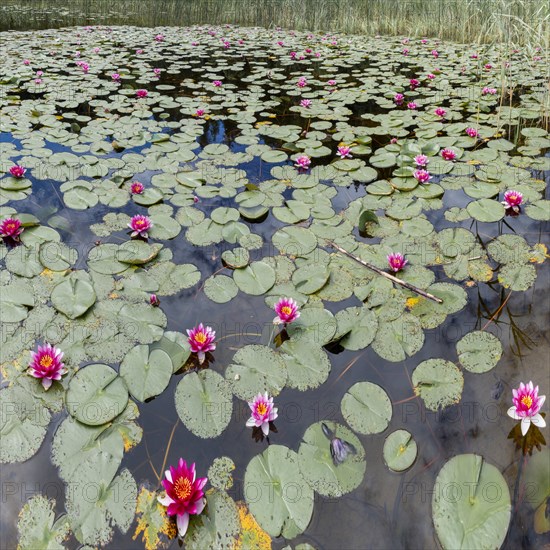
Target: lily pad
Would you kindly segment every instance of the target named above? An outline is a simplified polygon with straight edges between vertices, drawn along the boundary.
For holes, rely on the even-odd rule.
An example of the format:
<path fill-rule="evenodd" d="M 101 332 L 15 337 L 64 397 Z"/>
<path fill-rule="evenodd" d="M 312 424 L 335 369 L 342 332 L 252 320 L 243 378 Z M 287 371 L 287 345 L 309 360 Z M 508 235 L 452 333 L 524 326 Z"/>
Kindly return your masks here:
<path fill-rule="evenodd" d="M 298 466 L 298 455 L 286 447 L 278 445 L 270 445 L 263 453 L 255 456 L 249 463 L 246 469 L 244 480 L 244 492 L 247 503 L 251 512 L 261 527 L 272 537 L 282 536 L 288 539 L 292 539 L 305 531 L 311 519 L 313 511 L 313 491 L 306 482 Z"/>
<path fill-rule="evenodd" d="M 306 431 L 298 452 L 298 461 L 300 470 L 306 481 L 313 490 L 321 495 L 329 497 L 339 497 L 352 491 L 358 487 L 363 480 L 366 468 L 365 452 L 361 443 L 355 434 L 347 428 L 334 422 L 325 421 L 325 423 L 335 436 L 352 445 L 356 449 L 356 454 L 350 453 L 342 464 L 335 465 L 330 452 L 330 442 L 323 432 L 322 422 L 313 423 Z"/>
<path fill-rule="evenodd" d="M 433 411 L 437 411 L 448 406 L 459 402 L 461 398 L 464 382 L 463 376 L 459 369 L 452 363 L 443 359 L 429 359 L 419 364 L 412 373 L 412 380 L 415 394 L 423 399 L 426 408 Z"/>
<path fill-rule="evenodd" d="M 54 287 L 51 296 L 52 303 L 57 310 L 66 315 L 70 319 L 74 319 L 86 313 L 96 300 L 96 294 L 90 276 L 85 272 L 72 272 L 66 279 Z"/>
<path fill-rule="evenodd" d="M 208 370 L 204 370 L 198 373 L 193 372 L 184 376 L 177 386 L 175 397 L 176 409 L 184 425 L 195 435 L 202 438 L 213 438 L 219 436 L 229 424 L 233 410 L 232 397 L 229 383 L 219 373 Z"/>
<path fill-rule="evenodd" d="M 415 460 L 417 455 L 417 445 L 410 432 L 403 430 L 396 430 L 387 437 L 384 443 L 383 452 L 384 460 L 389 469 L 396 472 L 401 472 L 406 470 L 411 467 Z"/>
<path fill-rule="evenodd" d="M 463 454 L 451 458 L 440 471 L 436 479 L 432 501 L 432 516 L 438 539 L 445 550 L 452 550 L 477 548 L 489 550 L 500 548 L 506 536 L 511 516 L 511 501 L 507 483 L 496 467 L 486 462 L 481 456 L 473 454 Z"/>
<path fill-rule="evenodd" d="M 132 396 L 139 401 L 143 402 L 162 393 L 169 383 L 173 370 L 172 361 L 170 357 L 166 352 L 159 348 L 151 350 L 145 345 L 138 345 L 131 349 L 125 356 L 120 365 L 119 373 Z"/>
<path fill-rule="evenodd" d="M 476 373 L 484 373 L 494 368 L 500 359 L 502 354 L 502 346 L 499 339 L 490 333 L 482 331 L 475 331 L 467 334 L 458 342 L 456 348 L 460 364 L 468 371 Z"/>
<path fill-rule="evenodd" d="M 288 340 L 283 343 L 279 349 L 279 351 L 286 364 L 288 376 L 288 386 L 299 389 L 301 391 L 318 387 L 326 381 L 329 375 L 331 367 L 330 359 L 325 351 L 318 345 L 313 342 L 304 341 Z"/>
<path fill-rule="evenodd" d="M 249 400 L 259 392 L 267 392 L 273 396 L 278 395 L 287 382 L 287 371 L 285 363 L 279 354 L 267 346 L 257 345 L 248 345 L 239 349 L 235 354 L 225 373 L 227 379 L 231 384 L 233 392 L 241 399 Z"/>
<path fill-rule="evenodd" d="M 79 421 L 90 426 L 98 426 L 112 420 L 124 410 L 128 401 L 128 391 L 123 381 L 112 368 L 104 364 L 91 364 L 78 371 L 69 384 L 65 399 L 68 412 Z"/>
<path fill-rule="evenodd" d="M 368 382 L 358 382 L 351 387 L 346 393 L 342 399 L 341 404 L 341 410 L 344 418 L 354 431 L 363 434 L 375 434 L 383 432 L 387 428 L 392 416 L 392 406 L 391 401 L 386 392 L 378 385 Z"/>
<path fill-rule="evenodd" d="M 247 294 L 256 295 L 261 295 L 265 293 L 275 284 L 276 276 L 275 272 L 271 266 L 264 262 L 259 261 L 251 263 L 248 267 L 235 270 L 233 274 L 234 280 L 239 289 Z"/>
<path fill-rule="evenodd" d="M 467 207 L 467 212 L 476 220 L 482 222 L 495 222 L 501 220 L 505 214 L 505 208 L 500 202 L 489 199 L 482 199 L 469 203 Z"/>

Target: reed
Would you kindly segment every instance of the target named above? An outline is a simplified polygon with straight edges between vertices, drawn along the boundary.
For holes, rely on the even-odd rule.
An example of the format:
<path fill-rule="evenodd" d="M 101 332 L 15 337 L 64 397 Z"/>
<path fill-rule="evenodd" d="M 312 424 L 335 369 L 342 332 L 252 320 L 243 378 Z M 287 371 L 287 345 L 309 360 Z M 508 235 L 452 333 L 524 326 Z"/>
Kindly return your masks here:
<path fill-rule="evenodd" d="M 152 26 L 185 26 L 197 24 L 231 24 L 266 27 L 280 26 L 287 29 L 340 32 L 354 34 L 383 34 L 436 37 L 457 42 L 501 42 L 534 47 L 548 45 L 549 3 L 532 0 L 120 0 L 4 0 L 0 9 L 0 30 L 26 30 L 88 24 Z"/>

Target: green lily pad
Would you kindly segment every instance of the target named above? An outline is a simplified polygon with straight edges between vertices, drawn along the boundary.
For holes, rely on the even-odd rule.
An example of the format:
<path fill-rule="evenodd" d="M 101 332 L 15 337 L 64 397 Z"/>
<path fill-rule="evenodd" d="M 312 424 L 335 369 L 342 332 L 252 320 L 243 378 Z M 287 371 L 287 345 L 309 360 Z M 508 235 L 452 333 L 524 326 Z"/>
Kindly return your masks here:
<path fill-rule="evenodd" d="M 362 483 L 366 469 L 365 451 L 357 436 L 349 429 L 335 422 L 325 421 L 325 423 L 335 436 L 352 445 L 356 449 L 356 454 L 350 453 L 342 463 L 335 465 L 330 452 L 330 442 L 322 431 L 322 422 L 315 423 L 307 428 L 298 452 L 298 461 L 300 470 L 306 481 L 313 490 L 319 494 L 328 497 L 339 497 L 354 490 Z"/>
<path fill-rule="evenodd" d="M 71 319 L 75 319 L 86 313 L 95 302 L 97 297 L 89 274 L 85 272 L 77 271 L 71 273 L 66 279 L 54 287 L 52 291 L 51 298 L 52 303 L 56 309 Z"/>
<path fill-rule="evenodd" d="M 336 339 L 340 338 L 340 345 L 346 349 L 354 351 L 366 348 L 374 340 L 378 327 L 378 320 L 374 312 L 365 307 L 352 307 L 340 311 L 336 314 L 337 328 Z"/>
<path fill-rule="evenodd" d="M 463 376 L 459 369 L 452 363 L 443 359 L 429 359 L 419 364 L 412 373 L 412 380 L 415 394 L 423 399 L 426 408 L 433 411 L 437 411 L 448 406 L 459 402 L 461 398 L 464 382 Z"/>
<path fill-rule="evenodd" d="M 482 199 L 469 203 L 467 207 L 467 212 L 476 220 L 482 222 L 495 222 L 501 220 L 505 214 L 505 208 L 500 202 L 489 199 Z"/>
<path fill-rule="evenodd" d="M 305 256 L 314 250 L 317 245 L 317 239 L 315 235 L 310 229 L 299 227 L 289 226 L 279 230 L 272 236 L 272 241 L 281 254 L 293 256 Z"/>
<path fill-rule="evenodd" d="M 176 410 L 184 425 L 195 435 L 202 438 L 213 438 L 219 436 L 225 429 L 231 419 L 233 409 L 231 392 L 229 383 L 218 373 L 210 370 L 204 370 L 198 373 L 190 373 L 184 376 L 177 386 L 175 397 Z"/>
<path fill-rule="evenodd" d="M 372 345 L 373 349 L 379 356 L 388 361 L 395 362 L 402 361 L 418 352 L 422 347 L 424 343 L 424 334 L 419 320 L 411 314 L 405 313 L 400 317 L 391 321 L 383 321 L 379 323 L 378 330 Z"/>
<path fill-rule="evenodd" d="M 2 312 L 2 318 L 12 323 L 17 323 L 23 320 L 27 317 L 29 311 L 35 304 L 32 287 L 22 281 L 18 281 L 1 287 L 0 294 L 0 309 Z"/>
<path fill-rule="evenodd" d="M 494 368 L 500 359 L 502 354 L 502 345 L 497 337 L 488 332 L 480 331 L 475 331 L 467 334 L 458 342 L 456 348 L 460 364 L 468 371 L 476 373 L 484 373 Z"/>
<path fill-rule="evenodd" d="M 173 371 L 172 361 L 170 357 L 166 352 L 159 348 L 151 350 L 145 345 L 138 345 L 131 349 L 125 356 L 120 365 L 119 373 L 126 385 L 131 395 L 139 401 L 143 402 L 148 399 L 161 394 L 168 385 Z"/>
<path fill-rule="evenodd" d="M 287 326 L 287 331 L 293 340 L 306 340 L 311 341 L 321 346 L 327 344 L 332 341 L 337 328 L 337 322 L 334 316 L 330 311 L 320 308 L 306 308 L 301 310 L 300 317 Z"/>
<path fill-rule="evenodd" d="M 320 346 L 313 342 L 304 341 L 288 340 L 283 343 L 279 348 L 279 352 L 286 364 L 288 376 L 288 386 L 303 391 L 318 387 L 326 381 L 330 373 L 331 365 L 328 355 Z"/>
<path fill-rule="evenodd" d="M 285 363 L 279 354 L 267 346 L 257 345 L 248 345 L 239 349 L 235 354 L 225 373 L 226 378 L 231 384 L 233 393 L 242 399 L 249 400 L 259 392 L 267 392 L 272 396 L 278 395 L 287 382 L 287 371 Z"/>
<path fill-rule="evenodd" d="M 22 462 L 33 456 L 39 449 L 44 439 L 50 421 L 51 415 L 47 408 L 20 386 L 12 386 L 0 390 L 0 463 Z"/>
<path fill-rule="evenodd" d="M 68 536 L 70 531 L 70 525 L 67 516 L 63 514 L 56 521 L 55 505 L 55 501 L 49 499 L 42 495 L 38 494 L 29 499 L 25 504 L 20 512 L 17 527 L 19 535 L 19 543 L 18 548 L 21 550 L 35 550 L 39 548 L 46 550 L 62 550 L 66 547 L 62 544 Z"/>
<path fill-rule="evenodd" d="M 288 539 L 292 539 L 305 531 L 311 519 L 313 511 L 313 491 L 305 481 L 303 476 L 298 467 L 298 455 L 293 451 L 281 445 L 270 445 L 263 453 L 255 456 L 249 463 L 246 469 L 244 480 L 244 494 L 251 513 L 262 528 L 272 537 L 282 536 Z"/>
<path fill-rule="evenodd" d="M 177 372 L 187 361 L 191 354 L 190 346 L 188 342 L 187 336 L 181 333 L 173 331 L 169 331 L 164 333 L 161 339 L 152 343 L 149 347 L 150 351 L 159 349 L 168 354 L 171 360 L 173 373 Z"/>
<path fill-rule="evenodd" d="M 266 263 L 261 261 L 251 263 L 247 267 L 234 270 L 233 277 L 238 288 L 247 294 L 256 295 L 260 295 L 264 294 L 275 284 L 276 276 L 275 272 L 271 266 Z"/>
<path fill-rule="evenodd" d="M 531 264 L 515 263 L 509 263 L 501 268 L 498 274 L 498 279 L 504 288 L 509 288 L 513 291 L 525 291 L 529 289 L 536 280 L 537 276 L 535 267 Z"/>
<path fill-rule="evenodd" d="M 238 288 L 234 280 L 230 277 L 223 275 L 215 275 L 205 280 L 204 287 L 204 293 L 213 301 L 217 303 L 226 303 L 232 300 L 238 293 Z"/>
<path fill-rule="evenodd" d="M 68 412 L 79 421 L 86 425 L 97 426 L 112 420 L 124 410 L 128 401 L 128 391 L 123 381 L 112 368 L 104 364 L 91 364 L 79 370 L 71 380 L 66 395 L 65 400 Z"/>
<path fill-rule="evenodd" d="M 292 282 L 295 286 L 297 291 L 306 294 L 313 294 L 322 288 L 328 280 L 330 273 L 326 265 L 314 263 L 311 263 L 297 269 L 292 276 Z"/>
<path fill-rule="evenodd" d="M 383 452 L 384 460 L 389 469 L 396 472 L 403 472 L 412 466 L 417 456 L 417 445 L 410 432 L 403 430 L 396 430 L 387 437 L 384 443 Z"/>
<path fill-rule="evenodd" d="M 386 392 L 378 385 L 368 382 L 358 382 L 351 387 L 342 398 L 341 405 L 342 414 L 344 418 L 354 431 L 363 434 L 375 434 L 383 432 L 387 428 L 392 416 L 392 404 Z"/>
<path fill-rule="evenodd" d="M 451 458 L 440 471 L 435 482 L 435 488 L 432 500 L 432 517 L 439 541 L 445 550 L 469 549 L 473 548 L 488 549 L 500 548 L 506 536 L 511 516 L 511 503 L 509 489 L 505 479 L 495 466 L 487 463 L 481 456 L 473 454 L 463 454 Z"/>

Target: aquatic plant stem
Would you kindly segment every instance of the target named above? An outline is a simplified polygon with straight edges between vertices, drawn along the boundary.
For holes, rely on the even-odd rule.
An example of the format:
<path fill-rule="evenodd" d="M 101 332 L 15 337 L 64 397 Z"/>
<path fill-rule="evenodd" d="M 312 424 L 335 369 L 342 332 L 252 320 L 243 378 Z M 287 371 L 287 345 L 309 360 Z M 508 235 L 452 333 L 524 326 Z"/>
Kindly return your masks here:
<path fill-rule="evenodd" d="M 499 307 L 497 310 L 483 327 L 480 331 L 484 331 L 498 315 L 505 306 L 507 303 L 510 297 L 511 297 L 512 291 L 510 291 L 510 292 L 504 301 Z"/>
<path fill-rule="evenodd" d="M 161 474 L 164 470 L 166 465 L 168 455 L 171 445 L 175 431 L 179 423 L 179 418 L 174 425 L 171 432 L 166 449 L 163 461 L 162 467 L 160 469 Z M 162 478 L 159 478 L 159 480 L 157 488 L 160 487 L 161 481 Z"/>
<path fill-rule="evenodd" d="M 380 269 L 373 265 L 366 262 L 330 241 L 328 244 L 343 254 L 353 259 L 362 265 L 397 284 L 406 288 L 422 296 L 438 303 L 443 303 L 443 300 L 412 285 Z"/>

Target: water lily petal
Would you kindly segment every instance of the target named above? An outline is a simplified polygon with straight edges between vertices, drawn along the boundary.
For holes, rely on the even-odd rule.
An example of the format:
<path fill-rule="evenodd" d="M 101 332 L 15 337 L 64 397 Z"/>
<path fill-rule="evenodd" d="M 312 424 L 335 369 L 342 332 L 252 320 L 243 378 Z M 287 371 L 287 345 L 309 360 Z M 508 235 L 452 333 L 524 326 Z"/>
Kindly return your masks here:
<path fill-rule="evenodd" d="M 521 418 L 516 412 L 516 407 L 513 406 L 509 408 L 507 412 L 508 415 L 515 420 L 521 420 Z"/>
<path fill-rule="evenodd" d="M 522 434 L 524 437 L 529 429 L 531 423 L 531 419 L 530 417 L 526 417 L 522 419 L 521 424 L 521 428 Z"/>
<path fill-rule="evenodd" d="M 530 418 L 533 423 L 534 424 L 539 427 L 544 428 L 546 425 L 545 419 L 539 414 L 537 414 Z"/>
<path fill-rule="evenodd" d="M 188 528 L 189 522 L 189 513 L 185 513 L 177 516 L 177 524 L 179 536 L 183 538 L 185 535 Z"/>

